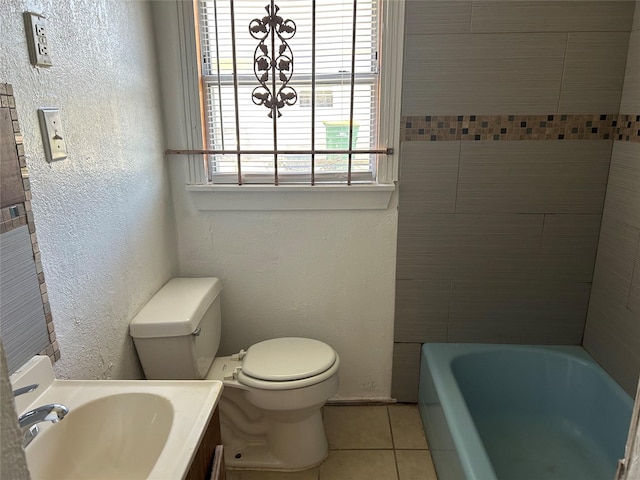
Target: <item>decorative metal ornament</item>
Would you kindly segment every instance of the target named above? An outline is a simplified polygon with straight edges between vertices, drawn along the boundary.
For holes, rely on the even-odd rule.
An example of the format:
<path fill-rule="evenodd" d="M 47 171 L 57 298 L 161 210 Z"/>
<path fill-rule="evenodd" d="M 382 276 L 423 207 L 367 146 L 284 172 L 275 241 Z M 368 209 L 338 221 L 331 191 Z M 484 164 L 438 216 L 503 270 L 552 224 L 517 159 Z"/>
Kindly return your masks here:
<path fill-rule="evenodd" d="M 252 99 L 255 105 L 263 105 L 270 110 L 268 117 L 272 118 L 275 111 L 279 118 L 282 114 L 279 110 L 286 105 L 294 105 L 298 98 L 297 91 L 288 85 L 292 77 L 294 68 L 293 52 L 287 42 L 296 34 L 296 23 L 290 19 L 285 20 L 277 14 L 280 9 L 273 1 L 265 7 L 268 15 L 261 19 L 257 18 L 252 20 L 249 25 L 249 31 L 252 37 L 259 41 L 254 53 L 254 73 L 260 85 L 255 88 L 252 93 Z"/>

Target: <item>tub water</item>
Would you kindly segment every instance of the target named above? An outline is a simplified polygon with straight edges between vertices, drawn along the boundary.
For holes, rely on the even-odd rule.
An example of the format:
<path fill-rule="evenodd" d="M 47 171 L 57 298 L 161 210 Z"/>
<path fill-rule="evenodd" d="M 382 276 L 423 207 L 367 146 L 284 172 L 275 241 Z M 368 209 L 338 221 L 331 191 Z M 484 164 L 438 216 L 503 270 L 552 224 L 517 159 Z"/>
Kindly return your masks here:
<path fill-rule="evenodd" d="M 459 344 L 424 344 L 422 351 L 420 378 L 419 407 L 436 467 L 439 480 L 613 480 L 618 460 L 623 457 L 633 404 L 632 398 L 580 347 Z"/>

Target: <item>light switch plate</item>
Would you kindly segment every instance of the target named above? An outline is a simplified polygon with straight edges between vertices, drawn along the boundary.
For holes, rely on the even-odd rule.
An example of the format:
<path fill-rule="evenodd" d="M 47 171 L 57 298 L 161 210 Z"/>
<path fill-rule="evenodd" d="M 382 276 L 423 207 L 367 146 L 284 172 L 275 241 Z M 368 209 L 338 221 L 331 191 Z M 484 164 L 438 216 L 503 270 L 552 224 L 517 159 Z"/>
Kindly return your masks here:
<path fill-rule="evenodd" d="M 67 158 L 67 149 L 58 108 L 40 108 L 38 113 L 46 158 L 48 162 L 52 162 L 62 160 Z"/>
<path fill-rule="evenodd" d="M 31 63 L 35 66 L 44 67 L 52 66 L 52 63 L 47 35 L 46 19 L 42 15 L 30 12 L 24 12 L 24 18 L 27 40 Z"/>

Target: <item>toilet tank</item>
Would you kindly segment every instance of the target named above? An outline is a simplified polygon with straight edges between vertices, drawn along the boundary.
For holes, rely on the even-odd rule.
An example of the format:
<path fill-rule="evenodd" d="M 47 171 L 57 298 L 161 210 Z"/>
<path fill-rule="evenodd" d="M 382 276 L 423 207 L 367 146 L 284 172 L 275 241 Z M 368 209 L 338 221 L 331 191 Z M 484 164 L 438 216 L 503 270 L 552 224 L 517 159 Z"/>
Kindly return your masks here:
<path fill-rule="evenodd" d="M 130 324 L 130 332 L 147 379 L 204 379 L 219 347 L 221 331 L 220 293 L 223 286 L 218 278 L 207 278 L 176 278 L 171 280 L 159 290 L 133 319 Z"/>

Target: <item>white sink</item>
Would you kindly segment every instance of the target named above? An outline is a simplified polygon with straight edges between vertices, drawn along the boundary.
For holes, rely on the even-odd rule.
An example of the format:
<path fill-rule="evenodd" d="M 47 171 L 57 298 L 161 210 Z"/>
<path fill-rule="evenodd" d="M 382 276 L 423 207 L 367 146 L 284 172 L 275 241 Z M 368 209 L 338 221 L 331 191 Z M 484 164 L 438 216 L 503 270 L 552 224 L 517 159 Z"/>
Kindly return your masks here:
<path fill-rule="evenodd" d="M 54 379 L 48 357 L 35 357 L 11 377 L 13 389 L 38 382 L 39 386 L 35 391 L 15 398 L 19 415 L 44 404 L 57 403 L 69 407 L 69 412 L 64 419 L 55 424 L 44 422 L 38 424 L 40 432 L 25 450 L 32 480 L 72 479 L 76 480 L 179 479 L 184 478 L 221 394 L 222 384 L 218 381 L 122 381 L 118 380 L 74 381 Z"/>

